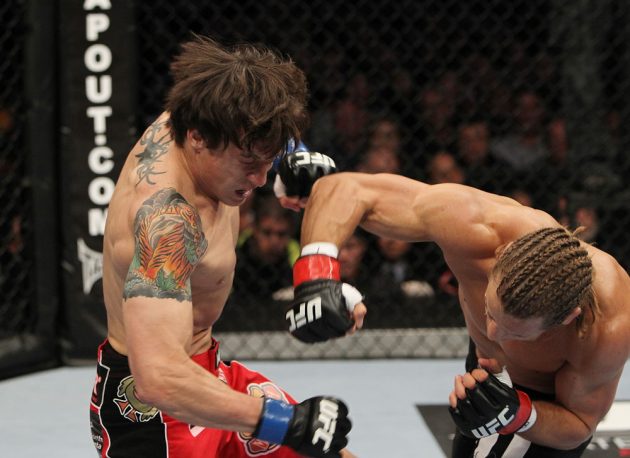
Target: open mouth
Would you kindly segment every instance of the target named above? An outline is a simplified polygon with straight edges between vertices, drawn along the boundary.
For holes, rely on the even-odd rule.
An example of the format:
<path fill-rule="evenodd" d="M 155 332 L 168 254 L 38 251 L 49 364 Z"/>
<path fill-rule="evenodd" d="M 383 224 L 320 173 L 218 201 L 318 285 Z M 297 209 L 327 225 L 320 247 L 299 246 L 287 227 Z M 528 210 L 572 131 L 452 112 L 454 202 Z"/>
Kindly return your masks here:
<path fill-rule="evenodd" d="M 245 199 L 250 196 L 250 195 L 252 192 L 251 188 L 250 190 L 236 190 L 236 193 L 240 198 Z"/>

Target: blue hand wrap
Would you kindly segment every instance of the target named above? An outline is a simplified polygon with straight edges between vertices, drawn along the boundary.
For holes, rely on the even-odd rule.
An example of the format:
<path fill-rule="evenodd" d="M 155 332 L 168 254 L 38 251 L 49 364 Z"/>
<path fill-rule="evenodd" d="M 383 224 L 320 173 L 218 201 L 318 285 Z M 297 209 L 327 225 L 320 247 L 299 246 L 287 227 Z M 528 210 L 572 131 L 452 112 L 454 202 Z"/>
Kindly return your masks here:
<path fill-rule="evenodd" d="M 297 144 L 292 137 L 288 142 L 285 154 L 292 154 L 296 152 L 306 152 L 310 151 L 308 147 L 300 140 Z M 276 172 L 278 170 L 279 164 L 284 154 L 281 154 L 274 159 L 273 168 Z"/>
<path fill-rule="evenodd" d="M 276 444 L 282 444 L 285 437 L 294 413 L 294 407 L 282 401 L 269 398 L 265 398 L 262 412 L 257 429 L 256 437 L 264 441 Z"/>

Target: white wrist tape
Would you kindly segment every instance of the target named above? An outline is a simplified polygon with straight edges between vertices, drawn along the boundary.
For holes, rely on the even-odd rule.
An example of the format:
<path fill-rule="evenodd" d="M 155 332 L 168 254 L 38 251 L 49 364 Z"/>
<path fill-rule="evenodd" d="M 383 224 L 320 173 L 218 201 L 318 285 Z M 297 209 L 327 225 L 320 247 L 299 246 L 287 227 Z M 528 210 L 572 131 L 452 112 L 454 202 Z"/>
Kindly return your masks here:
<path fill-rule="evenodd" d="M 511 388 L 513 387 L 513 383 L 509 374 L 506 368 L 506 366 L 502 366 L 502 371 L 499 373 L 493 374 L 497 379 L 503 383 Z"/>
<path fill-rule="evenodd" d="M 363 301 L 363 297 L 361 293 L 357 289 L 351 285 L 343 282 L 342 287 L 342 294 L 344 297 L 346 304 L 347 309 L 351 314 L 354 310 L 354 307 L 358 304 Z"/>
<path fill-rule="evenodd" d="M 301 252 L 301 256 L 311 255 L 316 254 L 323 254 L 337 259 L 339 250 L 335 244 L 328 242 L 315 242 L 306 245 L 302 248 Z"/>
<path fill-rule="evenodd" d="M 279 174 L 276 174 L 275 180 L 274 182 L 273 189 L 274 193 L 277 198 L 284 197 L 286 196 L 286 187 L 284 183 L 283 183 Z"/>
<path fill-rule="evenodd" d="M 517 433 L 521 433 L 526 431 L 530 429 L 533 426 L 537 419 L 537 414 L 535 406 L 532 403 L 532 408 L 529 419 L 527 421 L 521 428 L 516 431 Z"/>
<path fill-rule="evenodd" d="M 529 419 L 523 424 L 524 425 L 515 432 L 519 433 L 524 432 L 528 430 L 533 426 L 537 419 L 537 413 L 534 405 L 532 403 L 532 408 Z M 512 388 L 513 387 L 513 383 L 509 374 L 507 370 L 506 366 L 502 366 L 502 372 L 494 374 L 494 375 L 498 380 Z"/>

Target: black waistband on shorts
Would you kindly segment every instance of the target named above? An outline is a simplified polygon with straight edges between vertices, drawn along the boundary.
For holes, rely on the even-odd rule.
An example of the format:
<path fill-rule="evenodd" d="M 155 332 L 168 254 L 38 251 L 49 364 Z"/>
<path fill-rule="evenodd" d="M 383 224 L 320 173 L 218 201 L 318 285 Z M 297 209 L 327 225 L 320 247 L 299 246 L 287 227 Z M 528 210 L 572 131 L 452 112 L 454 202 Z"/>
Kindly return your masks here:
<path fill-rule="evenodd" d="M 107 338 L 99 347 L 99 362 L 112 369 L 117 371 L 130 372 L 128 357 L 116 351 L 111 345 Z M 191 356 L 192 360 L 212 373 L 215 373 L 220 361 L 219 350 L 219 344 L 216 340 L 212 339 L 212 343 L 209 349 L 199 354 Z"/>
<path fill-rule="evenodd" d="M 551 401 L 555 400 L 555 395 L 553 394 L 541 392 L 518 384 L 514 384 L 514 388 L 516 388 L 528 394 L 532 400 L 542 400 Z M 478 363 L 476 351 L 476 346 L 472 339 L 469 339 L 469 349 L 468 354 L 466 358 L 466 371 L 469 372 L 478 367 Z"/>

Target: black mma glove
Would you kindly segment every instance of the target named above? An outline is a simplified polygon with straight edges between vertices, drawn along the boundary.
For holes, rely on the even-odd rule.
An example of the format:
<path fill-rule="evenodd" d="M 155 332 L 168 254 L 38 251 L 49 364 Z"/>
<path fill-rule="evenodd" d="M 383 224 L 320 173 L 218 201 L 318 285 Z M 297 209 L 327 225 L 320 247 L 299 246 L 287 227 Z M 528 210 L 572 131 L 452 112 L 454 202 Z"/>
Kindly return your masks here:
<path fill-rule="evenodd" d="M 466 436 L 479 439 L 497 433 L 504 435 L 526 431 L 532 427 L 537 417 L 536 411 L 528 395 L 522 391 L 513 388 L 511 380 L 505 368 L 502 373 L 497 375 L 489 374 L 488 379 L 483 382 L 478 382 L 473 389 L 466 389 L 467 396 L 464 400 L 458 399 L 456 408 L 448 407 L 451 415 L 459 430 Z"/>
<path fill-rule="evenodd" d="M 337 172 L 336 165 L 332 158 L 323 153 L 297 150 L 295 152 L 283 155 L 278 165 L 278 172 L 274 184 L 274 193 L 279 198 L 285 196 L 297 196 L 301 198 L 309 196 L 313 185 L 319 177 Z"/>
<path fill-rule="evenodd" d="M 293 266 L 294 298 L 285 316 L 289 326 L 289 331 L 293 336 L 306 343 L 322 342 L 332 338 L 343 336 L 355 324 L 351 316 L 355 306 L 363 300 L 361 293 L 354 287 L 340 281 L 340 271 L 339 262 L 336 258 L 338 249 L 332 243 L 314 243 L 303 247 L 302 255 Z"/>
<path fill-rule="evenodd" d="M 346 446 L 348 441 L 347 436 L 351 428 L 351 422 L 348 416 L 348 408 L 341 400 L 331 397 L 320 397 L 309 398 L 298 405 L 292 405 L 282 401 L 269 398 L 265 398 L 262 413 L 253 435 L 262 440 L 272 443 L 286 445 L 301 454 L 311 457 L 340 457 L 340 450 Z"/>

